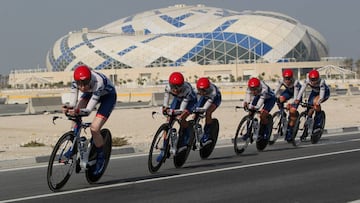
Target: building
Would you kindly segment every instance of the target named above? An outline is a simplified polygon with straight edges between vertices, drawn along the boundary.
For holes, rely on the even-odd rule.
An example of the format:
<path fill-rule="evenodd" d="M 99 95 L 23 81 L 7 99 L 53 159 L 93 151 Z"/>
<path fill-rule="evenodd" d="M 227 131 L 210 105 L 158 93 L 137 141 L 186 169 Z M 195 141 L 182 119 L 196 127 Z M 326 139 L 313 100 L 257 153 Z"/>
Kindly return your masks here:
<path fill-rule="evenodd" d="M 264 11 L 236 11 L 199 5 L 190 6 L 181 4 L 170 7 L 151 10 L 125 17 L 94 30 L 84 28 L 79 31 L 70 32 L 56 41 L 52 49 L 48 52 L 46 60 L 47 72 L 38 72 L 33 80 L 47 81 L 51 83 L 62 81 L 67 84 L 71 79 L 71 71 L 80 64 L 84 64 L 92 68 L 103 72 L 112 78 L 116 84 L 132 83 L 143 84 L 158 84 L 166 81 L 169 74 L 175 70 L 184 72 L 190 82 L 194 82 L 198 76 L 207 76 L 228 81 L 235 80 L 244 80 L 252 76 L 262 76 L 266 79 L 271 79 L 280 75 L 283 68 L 294 68 L 299 77 L 303 76 L 305 71 L 314 68 L 319 68 L 325 65 L 339 65 L 343 60 L 322 60 L 328 56 L 328 44 L 322 35 L 314 29 L 304 25 L 296 19 L 280 13 Z M 9 78 L 11 85 L 15 86 L 31 76 L 17 73 Z"/>

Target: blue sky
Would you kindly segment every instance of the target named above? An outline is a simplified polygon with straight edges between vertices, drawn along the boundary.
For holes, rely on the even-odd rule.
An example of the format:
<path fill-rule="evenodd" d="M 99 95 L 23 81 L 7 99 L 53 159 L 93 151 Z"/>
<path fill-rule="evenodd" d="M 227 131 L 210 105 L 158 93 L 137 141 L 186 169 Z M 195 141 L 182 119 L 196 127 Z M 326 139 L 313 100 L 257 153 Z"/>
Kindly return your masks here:
<path fill-rule="evenodd" d="M 207 6 L 230 9 L 235 11 L 252 10 L 261 10 L 279 12 L 290 16 L 320 32 L 328 42 L 330 50 L 330 56 L 341 56 L 350 57 L 356 60 L 360 59 L 360 19 L 360 0 L 329 0 L 325 1 L 303 0 L 233 0 L 194 0 L 190 1 L 168 0 L 103 0 L 99 1 L 79 0 L 63 0 L 59 1 L 49 0 L 2 0 L 0 6 L 0 74 L 7 75 L 13 69 L 45 68 L 46 54 L 58 39 L 73 30 L 78 30 L 84 27 L 95 29 L 121 18 L 141 12 L 153 9 L 165 7 L 177 4 L 203 4 Z"/>

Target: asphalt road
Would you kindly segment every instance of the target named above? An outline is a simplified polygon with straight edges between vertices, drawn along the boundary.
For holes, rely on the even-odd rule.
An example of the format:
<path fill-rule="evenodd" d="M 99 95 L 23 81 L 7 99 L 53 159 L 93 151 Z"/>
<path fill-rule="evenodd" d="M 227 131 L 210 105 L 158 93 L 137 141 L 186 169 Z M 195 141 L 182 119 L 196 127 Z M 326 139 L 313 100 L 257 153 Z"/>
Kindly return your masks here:
<path fill-rule="evenodd" d="M 35 167 L 1 170 L 0 175 L 1 188 L 0 193 L 0 202 L 22 201 L 27 202 L 147 202 L 275 202 L 348 202 L 360 199 L 360 160 L 360 145 L 359 132 L 352 132 L 348 133 L 325 135 L 320 142 L 314 145 L 308 141 L 295 148 L 291 145 L 284 142 L 278 142 L 268 148 L 263 152 L 258 152 L 252 144 L 243 155 L 237 156 L 234 152 L 232 146 L 218 146 L 208 160 L 201 160 L 197 151 L 192 151 L 190 156 L 183 168 L 175 169 L 171 160 L 169 158 L 157 174 L 150 174 L 147 169 L 147 154 L 131 154 L 113 157 L 104 176 L 97 184 L 89 185 L 86 181 L 84 173 L 76 174 L 74 173 L 61 192 L 54 193 L 49 190 L 46 181 L 46 165 L 39 165 Z"/>

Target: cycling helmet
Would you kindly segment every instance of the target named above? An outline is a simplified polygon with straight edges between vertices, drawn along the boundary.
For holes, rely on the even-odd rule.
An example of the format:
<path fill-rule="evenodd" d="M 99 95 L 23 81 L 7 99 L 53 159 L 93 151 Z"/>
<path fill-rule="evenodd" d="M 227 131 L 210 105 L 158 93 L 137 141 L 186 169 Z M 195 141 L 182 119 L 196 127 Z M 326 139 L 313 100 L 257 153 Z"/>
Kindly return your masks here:
<path fill-rule="evenodd" d="M 320 76 L 318 71 L 316 70 L 311 70 L 308 75 L 309 80 L 312 82 L 318 82 L 320 80 Z"/>
<path fill-rule="evenodd" d="M 91 77 L 91 73 L 90 69 L 86 66 L 84 65 L 80 65 L 82 66 L 79 66 L 75 69 L 74 74 L 74 80 L 77 81 L 90 81 Z"/>
<path fill-rule="evenodd" d="M 170 87 L 171 86 L 177 86 L 179 87 L 183 85 L 184 83 L 184 79 L 183 75 L 179 72 L 174 72 L 170 75 L 169 80 Z"/>
<path fill-rule="evenodd" d="M 283 77 L 286 78 L 293 78 L 293 71 L 291 69 L 287 69 L 283 71 Z"/>
<path fill-rule="evenodd" d="M 249 79 L 248 83 L 248 87 L 250 90 L 259 92 L 261 88 L 261 84 L 259 79 L 254 77 L 250 79 Z"/>
<path fill-rule="evenodd" d="M 197 89 L 203 89 L 205 90 L 209 88 L 210 86 L 210 82 L 208 78 L 204 77 L 200 78 L 197 82 Z"/>

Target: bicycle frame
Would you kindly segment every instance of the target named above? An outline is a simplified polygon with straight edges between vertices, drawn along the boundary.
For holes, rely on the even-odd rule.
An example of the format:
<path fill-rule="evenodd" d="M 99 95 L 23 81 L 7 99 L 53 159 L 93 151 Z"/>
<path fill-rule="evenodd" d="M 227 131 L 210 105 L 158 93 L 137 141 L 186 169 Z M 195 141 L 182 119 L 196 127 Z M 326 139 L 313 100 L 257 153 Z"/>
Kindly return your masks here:
<path fill-rule="evenodd" d="M 245 116 L 249 116 L 249 120 L 247 120 L 247 135 L 252 141 L 257 139 L 258 133 L 259 133 L 260 125 L 260 118 L 258 118 L 257 119 L 256 114 L 260 114 L 261 112 L 257 110 L 254 110 L 246 109 L 243 107 L 236 106 L 236 108 L 243 108 L 245 112 L 251 112 L 252 110 L 252 114 L 249 114 Z M 258 122 L 257 131 L 258 129 L 257 135 L 254 131 L 253 124 L 255 118 L 256 118 Z M 255 138 L 253 137 L 254 135 L 256 136 Z M 249 134 L 250 132 L 250 136 Z"/>
<path fill-rule="evenodd" d="M 200 123 L 200 121 L 204 118 L 205 118 L 204 112 L 195 111 L 194 113 L 195 115 L 194 120 L 195 122 L 193 127 L 194 129 L 196 143 L 196 147 L 199 149 L 201 149 L 202 146 L 200 144 L 202 136 L 204 133 L 203 131 L 200 135 L 197 129 L 199 127 L 200 127 L 202 132 L 202 127 Z"/>
<path fill-rule="evenodd" d="M 79 164 L 81 168 L 82 169 L 86 169 L 87 167 L 92 165 L 96 163 L 96 160 L 94 160 L 90 163 L 88 160 L 89 156 L 90 147 L 89 145 L 85 146 L 82 146 L 81 139 L 81 132 L 83 128 L 84 130 L 87 128 L 91 125 L 91 122 L 82 122 L 82 117 L 80 116 L 72 116 L 66 115 L 68 118 L 68 120 L 74 121 L 74 125 L 72 129 L 72 130 L 74 134 L 74 140 L 71 147 L 70 148 L 71 151 L 74 151 L 75 144 L 77 147 L 77 152 L 79 152 L 75 154 L 74 160 L 77 160 L 79 157 L 80 162 Z M 61 118 L 59 117 L 54 117 L 53 120 L 54 122 L 57 118 Z M 64 149 L 63 148 L 62 153 L 64 153 Z"/>
<path fill-rule="evenodd" d="M 170 153 L 174 155 L 176 154 L 178 137 L 178 132 L 176 132 L 176 137 L 172 137 L 171 134 L 173 128 L 174 130 L 174 127 L 173 127 L 176 122 L 180 125 L 180 121 L 175 117 L 183 112 L 179 111 L 176 111 L 171 114 L 166 113 L 165 116 L 169 119 L 167 123 L 168 127 L 168 130 L 164 138 L 166 140 L 168 140 L 169 138 L 170 148 L 171 146 Z M 153 115 L 157 112 L 153 112 L 152 115 Z"/>

